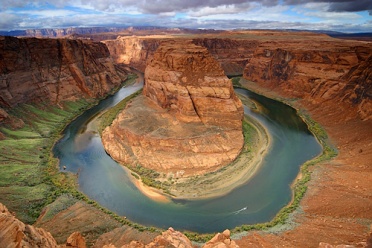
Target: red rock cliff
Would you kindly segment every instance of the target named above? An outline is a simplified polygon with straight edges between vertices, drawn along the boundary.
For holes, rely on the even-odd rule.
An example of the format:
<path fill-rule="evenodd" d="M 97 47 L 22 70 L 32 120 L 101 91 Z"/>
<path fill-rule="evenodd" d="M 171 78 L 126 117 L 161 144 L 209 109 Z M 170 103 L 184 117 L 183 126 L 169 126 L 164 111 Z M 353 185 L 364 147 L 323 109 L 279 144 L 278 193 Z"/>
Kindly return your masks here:
<path fill-rule="evenodd" d="M 244 77 L 249 80 L 253 81 L 271 88 L 280 90 L 287 95 L 303 99 L 319 104 L 329 101 L 340 102 L 347 104 L 352 111 L 357 110 L 360 117 L 365 120 L 372 118 L 372 66 L 372 43 L 333 41 L 307 41 L 304 39 L 300 43 L 287 41 L 286 43 L 276 42 L 263 42 L 256 50 L 252 58 L 247 65 L 244 71 Z"/>
<path fill-rule="evenodd" d="M 149 57 L 151 57 L 159 45 L 159 44 L 163 38 L 156 36 L 154 38 L 138 37 L 134 36 L 132 37 L 120 36 L 114 40 L 109 40 L 103 41 L 107 46 L 113 58 L 116 63 L 121 63 L 126 64 L 143 72 L 144 72 L 146 66 L 146 62 Z"/>
<path fill-rule="evenodd" d="M 12 37 L 0 37 L 0 107 L 7 107 L 22 103 L 34 101 L 49 101 L 55 104 L 64 100 L 73 100 L 83 98 L 93 98 L 103 96 L 114 87 L 119 85 L 126 77 L 126 72 L 114 66 L 107 47 L 102 43 L 97 43 L 88 41 L 61 39 L 42 39 L 30 38 L 20 39 Z"/>
<path fill-rule="evenodd" d="M 219 62 L 227 75 L 241 75 L 247 63 L 254 53 L 255 50 L 259 43 L 257 40 L 228 39 L 226 38 L 197 38 L 192 40 L 193 43 L 200 46 L 206 47 L 211 55 Z M 171 40 L 170 36 L 157 36 L 121 36 L 114 40 L 109 40 L 103 41 L 107 46 L 115 62 L 127 64 L 141 71 L 145 72 L 146 62 L 147 60 L 152 58 L 154 53 L 162 41 Z"/>

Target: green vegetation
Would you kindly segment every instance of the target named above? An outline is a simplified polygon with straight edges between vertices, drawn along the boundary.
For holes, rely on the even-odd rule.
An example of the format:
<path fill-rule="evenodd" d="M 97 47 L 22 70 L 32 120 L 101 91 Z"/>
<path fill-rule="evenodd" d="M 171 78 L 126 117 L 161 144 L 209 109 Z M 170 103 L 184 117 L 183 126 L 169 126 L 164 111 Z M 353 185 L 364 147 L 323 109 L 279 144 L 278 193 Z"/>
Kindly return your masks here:
<path fill-rule="evenodd" d="M 82 100 L 72 103 L 64 104 L 62 109 L 41 103 L 32 105 L 28 104 L 22 104 L 11 110 L 9 113 L 17 118 L 22 119 L 25 124 L 23 128 L 14 130 L 9 126 L 4 126 L 0 127 L 0 131 L 7 137 L 4 140 L 0 140 L 0 148 L 1 152 L 0 161 L 0 201 L 4 204 L 12 211 L 16 212 L 18 218 L 27 223 L 32 223 L 36 220 L 44 206 L 52 202 L 55 198 L 58 189 L 52 182 L 57 171 L 57 163 L 51 157 L 51 150 L 54 143 L 58 137 L 58 133 L 63 129 L 64 123 L 68 122 L 89 105 L 87 101 Z"/>
<path fill-rule="evenodd" d="M 123 110 L 128 102 L 134 98 L 142 93 L 142 90 L 139 90 L 126 98 L 113 107 L 108 110 L 102 114 L 99 118 L 99 124 L 98 131 L 101 133 L 107 126 L 111 125 L 111 124 L 121 110 Z"/>
<path fill-rule="evenodd" d="M 325 130 L 307 114 L 300 110 L 298 113 L 308 126 L 309 129 L 318 140 L 322 146 L 323 150 L 322 154 L 315 158 L 305 163 L 301 166 L 301 177 L 294 183 L 292 187 L 293 191 L 293 195 L 291 203 L 286 206 L 287 207 L 282 208 L 272 221 L 268 222 L 249 225 L 245 225 L 239 226 L 230 231 L 233 233 L 238 233 L 250 231 L 268 230 L 273 227 L 279 225 L 284 225 L 286 224 L 291 213 L 293 213 L 299 206 L 301 201 L 307 190 L 307 184 L 311 179 L 311 172 L 310 168 L 315 165 L 322 162 L 327 161 L 333 158 L 337 155 L 337 150 L 333 147 L 331 145 L 328 140 L 328 136 Z M 185 235 L 191 240 L 198 242 L 205 242 L 211 239 L 214 234 L 201 234 L 190 232 L 186 232 Z M 243 123 L 243 127 L 249 123 Z"/>
<path fill-rule="evenodd" d="M 260 223 L 252 225 L 244 225 L 237 227 L 232 230 L 232 233 L 238 233 L 243 231 L 260 230 L 266 230 L 277 225 L 283 225 L 287 222 L 289 215 L 295 211 L 298 207 L 301 201 L 307 190 L 307 184 L 311 179 L 311 174 L 310 167 L 314 165 L 331 159 L 337 155 L 337 150 L 330 145 L 326 131 L 322 128 L 320 124 L 311 119 L 309 115 L 306 114 L 302 111 L 298 111 L 298 113 L 305 122 L 310 130 L 317 139 L 322 146 L 323 150 L 322 154 L 311 160 L 303 164 L 300 171 L 301 177 L 294 183 L 292 187 L 293 191 L 293 195 L 291 203 L 285 207 L 281 209 L 272 221 L 265 223 Z"/>
<path fill-rule="evenodd" d="M 40 215 L 42 209 L 48 205 L 43 216 L 43 221 L 50 219 L 56 214 L 80 200 L 98 209 L 123 225 L 127 225 L 141 231 L 160 232 L 155 227 L 146 227 L 132 222 L 104 208 L 77 190 L 76 174 L 68 173 L 61 173 L 58 169 L 59 161 L 52 155 L 52 149 L 55 142 L 60 138 L 60 134 L 66 124 L 70 123 L 74 118 L 98 102 L 98 100 L 87 101 L 83 100 L 62 102 L 59 108 L 45 103 L 31 104 L 23 104 L 7 111 L 20 123 L 25 122 L 22 128 L 14 129 L 9 125 L 0 125 L 0 131 L 5 135 L 5 139 L 0 140 L 0 202 L 6 205 L 9 210 L 16 213 L 18 218 L 25 223 L 33 224 Z M 137 76 L 132 74 L 122 86 L 132 83 Z M 101 230 L 102 233 L 107 230 Z"/>
<path fill-rule="evenodd" d="M 25 223 L 33 223 L 39 216 L 43 208 L 54 201 L 57 197 L 66 194 L 70 194 L 77 199 L 83 199 L 87 201 L 76 189 L 76 176 L 68 173 L 60 173 L 58 169 L 58 160 L 54 158 L 51 151 L 55 142 L 59 139 L 60 133 L 68 123 L 81 113 L 98 102 L 98 100 L 83 100 L 63 102 L 58 107 L 48 103 L 21 104 L 7 111 L 20 128 L 14 128 L 9 124 L 0 125 L 0 132 L 5 135 L 5 139 L 0 140 L 0 201 L 7 206 L 10 211 L 17 213 L 17 217 Z M 137 75 L 130 75 L 123 85 L 132 83 Z M 119 87 L 110 92 L 112 93 L 119 88 Z"/>
<path fill-rule="evenodd" d="M 234 87 L 243 87 L 241 83 L 240 82 L 241 77 L 239 76 L 235 77 L 232 77 L 231 80 Z"/>

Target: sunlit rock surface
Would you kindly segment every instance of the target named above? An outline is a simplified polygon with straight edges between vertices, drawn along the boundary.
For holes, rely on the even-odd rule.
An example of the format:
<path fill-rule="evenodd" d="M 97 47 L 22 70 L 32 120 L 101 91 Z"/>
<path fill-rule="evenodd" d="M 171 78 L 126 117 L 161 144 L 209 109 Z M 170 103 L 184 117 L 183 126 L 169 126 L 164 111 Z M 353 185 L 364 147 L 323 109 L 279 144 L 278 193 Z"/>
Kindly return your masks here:
<path fill-rule="evenodd" d="M 181 42 L 172 41 L 160 45 L 153 57 L 148 63 L 145 73 L 145 85 L 143 91 L 143 96 L 137 98 L 129 104 L 125 110 L 121 112 L 111 126 L 106 129 L 103 134 L 103 143 L 108 153 L 116 160 L 124 164 L 138 164 L 165 173 L 170 173 L 178 177 L 183 176 L 201 174 L 218 169 L 232 161 L 239 153 L 243 145 L 242 125 L 243 111 L 242 104 L 235 94 L 231 82 L 225 75 L 220 65 L 209 53 L 207 49 L 185 41 Z"/>

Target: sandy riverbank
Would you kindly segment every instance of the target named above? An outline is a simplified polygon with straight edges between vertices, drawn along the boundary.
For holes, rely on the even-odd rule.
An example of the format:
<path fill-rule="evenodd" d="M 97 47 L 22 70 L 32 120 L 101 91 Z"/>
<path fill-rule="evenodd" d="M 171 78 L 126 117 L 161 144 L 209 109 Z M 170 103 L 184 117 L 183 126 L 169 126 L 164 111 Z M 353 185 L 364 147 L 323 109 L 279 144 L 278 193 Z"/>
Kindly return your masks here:
<path fill-rule="evenodd" d="M 131 180 L 138 189 L 145 195 L 155 201 L 162 202 L 170 202 L 170 198 L 164 194 L 159 190 L 145 185 L 142 181 L 137 179 L 132 176 L 130 176 L 131 178 Z M 128 175 L 130 175 L 130 170 L 126 168 L 124 168 L 128 171 Z"/>

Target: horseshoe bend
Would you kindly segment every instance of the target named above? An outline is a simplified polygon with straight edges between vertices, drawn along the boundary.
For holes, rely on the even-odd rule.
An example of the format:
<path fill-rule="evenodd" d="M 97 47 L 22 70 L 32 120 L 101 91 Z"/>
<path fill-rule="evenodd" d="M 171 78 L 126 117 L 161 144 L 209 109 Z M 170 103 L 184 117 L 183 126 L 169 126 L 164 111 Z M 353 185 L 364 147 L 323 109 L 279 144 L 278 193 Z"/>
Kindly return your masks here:
<path fill-rule="evenodd" d="M 186 41 L 170 41 L 160 45 L 153 57 L 147 64 L 145 72 L 145 85 L 143 91 L 143 95 L 130 102 L 114 121 L 112 125 L 103 132 L 102 139 L 107 152 L 116 160 L 123 164 L 140 165 L 174 177 L 182 177 L 199 175 L 214 171 L 233 161 L 241 151 L 244 142 L 242 130 L 243 109 L 242 104 L 234 92 L 231 81 L 227 78 L 218 62 L 211 56 L 206 48 L 198 46 Z"/>
<path fill-rule="evenodd" d="M 372 204 L 371 196 L 372 84 L 371 80 L 372 46 L 370 40 L 345 40 L 307 32 L 251 31 L 211 32 L 198 30 L 193 34 L 187 32 L 173 35 L 156 30 L 138 31 L 139 36 L 132 36 L 136 31 L 131 30 L 119 36 L 113 33 L 76 35 L 64 39 L 0 37 L 0 227 L 0 246 L 58 247 L 66 243 L 82 246 L 84 238 L 90 247 L 156 247 L 162 244 L 177 247 L 181 243 L 186 247 L 193 247 L 189 239 L 207 242 L 203 247 L 332 247 L 343 244 L 358 247 L 371 246 Z M 229 80 L 225 75 L 238 75 L 240 80 L 234 84 L 287 103 L 295 108 L 325 148 L 322 159 L 308 162 L 299 175 L 285 184 L 289 191 L 289 200 L 279 207 L 284 209 L 271 214 L 270 219 L 279 211 L 275 223 L 261 223 L 234 227 L 219 234 L 206 235 L 184 232 L 188 237 L 170 227 L 167 231 L 138 224 L 126 216 L 120 216 L 104 208 L 94 200 L 96 196 L 113 200 L 112 195 L 102 190 L 109 187 L 101 181 L 107 159 L 97 166 L 105 154 L 105 150 L 89 150 L 91 144 L 100 140 L 95 121 L 101 116 L 87 116 L 93 124 L 81 124 L 84 134 L 77 130 L 61 131 L 70 123 L 79 122 L 78 114 L 86 115 L 86 110 L 119 88 L 120 83 L 131 79 L 129 66 L 144 73 L 145 83 L 142 94 L 129 101 L 101 136 L 107 152 L 122 164 L 158 173 L 160 184 L 170 184 L 170 194 L 188 199 L 203 189 L 197 181 L 189 181 L 190 192 L 182 192 L 181 187 L 189 177 L 194 179 L 220 171 L 237 172 L 229 164 L 240 159 L 244 151 L 245 136 L 243 106 L 249 105 L 256 111 L 266 114 L 268 109 L 247 97 L 238 99 Z M 248 160 L 263 154 L 270 143 L 270 137 L 265 137 L 265 128 L 252 121 L 254 141 L 257 149 Z M 241 218 L 257 210 L 243 205 L 215 218 L 207 224 L 215 226 L 217 220 L 227 225 L 229 221 L 226 216 Z M 77 137 L 65 146 L 81 160 L 64 160 L 53 149 L 70 136 Z M 116 164 L 105 170 L 110 171 L 111 180 L 127 180 L 121 176 L 122 168 Z M 97 185 L 102 186 L 96 195 L 83 194 L 80 189 L 84 187 L 91 188 Z M 269 199 L 279 195 L 276 187 L 268 187 L 272 195 L 258 194 L 257 199 Z M 219 182 L 210 184 L 211 196 L 215 196 L 213 189 L 220 193 Z M 177 209 L 185 209 L 184 200 L 173 199 Z M 229 208 L 244 197 L 227 202 L 221 209 Z M 169 203 L 159 202 L 160 210 L 167 213 Z M 115 181 L 109 191 L 122 191 Z M 118 200 L 125 203 L 134 195 L 129 194 Z M 141 207 L 152 203 L 140 198 Z M 149 214 L 145 218 L 158 219 L 163 217 Z M 175 220 L 187 224 L 192 218 Z M 309 153 L 306 147 L 294 153 Z M 256 184 L 268 186 L 265 178 Z M 134 169 L 128 176 L 137 177 L 137 173 Z M 281 144 L 292 143 L 285 139 L 280 139 Z M 203 213 L 217 215 L 218 210 Z M 93 159 L 86 159 L 91 154 L 98 155 Z M 284 169 L 282 175 L 287 176 L 290 172 Z M 130 184 L 131 194 L 137 189 Z M 130 206 L 130 211 L 143 211 Z M 284 156 L 280 154 L 274 158 L 279 160 Z M 163 35 L 144 35 L 159 32 Z M 212 200 L 204 205 L 215 205 Z M 81 170 L 81 161 L 87 165 Z M 97 174 L 88 174 L 98 168 Z M 339 154 L 332 153 L 336 148 Z"/>

